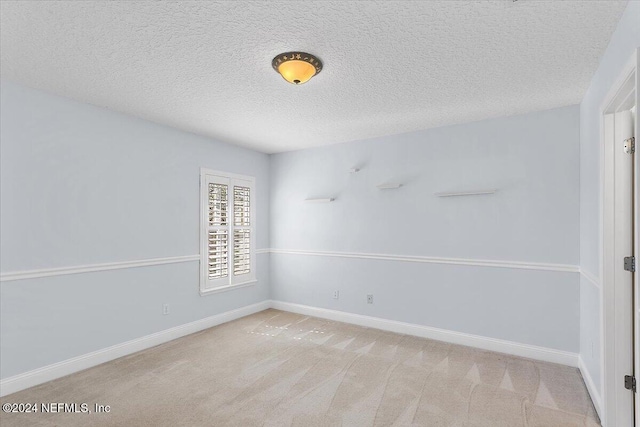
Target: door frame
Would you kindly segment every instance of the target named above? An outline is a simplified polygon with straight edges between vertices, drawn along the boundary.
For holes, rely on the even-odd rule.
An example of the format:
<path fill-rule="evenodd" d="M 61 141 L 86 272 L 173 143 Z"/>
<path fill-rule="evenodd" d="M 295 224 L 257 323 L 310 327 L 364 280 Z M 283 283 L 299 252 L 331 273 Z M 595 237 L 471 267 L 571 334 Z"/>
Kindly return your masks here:
<path fill-rule="evenodd" d="M 606 130 L 614 128 L 605 121 L 611 120 L 610 115 L 616 111 L 634 90 L 636 108 L 638 108 L 639 69 L 638 62 L 640 49 L 636 49 L 625 67 L 605 98 L 600 110 L 600 126 L 601 132 L 600 159 L 600 270 L 602 279 L 600 291 L 601 311 L 602 315 L 600 324 L 601 346 L 600 350 L 601 360 L 601 383 L 603 407 L 601 417 L 603 426 L 611 427 L 615 426 L 624 427 L 615 421 L 621 415 L 616 411 L 625 410 L 618 407 L 616 392 L 620 384 L 620 378 L 615 377 L 616 366 L 620 364 L 625 356 L 619 351 L 621 342 L 628 339 L 623 325 L 617 324 L 615 307 L 624 301 L 617 301 L 621 293 L 616 297 L 613 263 L 622 262 L 622 260 L 616 260 L 610 250 L 615 246 L 615 237 L 613 216 L 615 201 L 611 194 L 615 175 L 611 144 L 615 140 L 609 135 L 605 134 Z M 638 174 L 636 174 L 634 192 L 634 224 L 638 223 Z M 635 227 L 634 252 L 638 258 L 639 227 Z M 635 170 L 640 171 L 638 161 L 639 155 L 634 156 Z M 638 274 L 634 274 L 634 288 L 638 289 Z M 628 325 L 634 321 L 633 314 L 638 308 L 633 307 Z M 638 132 L 638 114 L 636 114 L 635 125 L 636 135 Z M 631 354 L 631 366 L 634 361 Z M 640 376 L 638 371 L 635 376 Z M 633 411 L 633 406 L 629 409 Z"/>

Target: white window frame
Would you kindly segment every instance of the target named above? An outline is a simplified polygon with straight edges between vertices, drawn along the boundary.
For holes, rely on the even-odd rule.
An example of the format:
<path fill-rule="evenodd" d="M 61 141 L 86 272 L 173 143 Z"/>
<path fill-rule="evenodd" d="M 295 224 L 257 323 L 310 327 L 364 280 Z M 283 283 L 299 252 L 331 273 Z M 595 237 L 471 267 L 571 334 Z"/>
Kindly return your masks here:
<path fill-rule="evenodd" d="M 206 295 L 250 285 L 257 283 L 256 272 L 256 206 L 255 177 L 201 168 L 200 177 L 200 295 Z M 208 233 L 210 226 L 208 220 L 209 183 L 219 183 L 228 185 L 228 198 L 227 207 L 228 223 L 227 228 L 228 232 L 227 263 L 228 273 L 227 277 L 209 280 L 208 275 Z M 250 228 L 250 269 L 249 273 L 235 276 L 234 271 L 234 232 L 235 228 Z M 236 185 L 250 188 L 250 227 L 235 227 L 234 222 L 234 189 Z"/>

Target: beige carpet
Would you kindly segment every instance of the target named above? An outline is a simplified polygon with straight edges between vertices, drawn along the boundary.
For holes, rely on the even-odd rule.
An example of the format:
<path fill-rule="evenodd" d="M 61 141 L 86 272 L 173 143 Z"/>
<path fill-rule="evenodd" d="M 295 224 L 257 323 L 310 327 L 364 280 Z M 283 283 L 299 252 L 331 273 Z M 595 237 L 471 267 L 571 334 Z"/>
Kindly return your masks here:
<path fill-rule="evenodd" d="M 1 426 L 304 426 L 598 426 L 597 417 L 578 369 L 530 360 L 274 310 L 266 311 L 250 316 L 2 398 L 1 402 L 70 402 L 110 405 L 111 413 L 0 414 Z"/>

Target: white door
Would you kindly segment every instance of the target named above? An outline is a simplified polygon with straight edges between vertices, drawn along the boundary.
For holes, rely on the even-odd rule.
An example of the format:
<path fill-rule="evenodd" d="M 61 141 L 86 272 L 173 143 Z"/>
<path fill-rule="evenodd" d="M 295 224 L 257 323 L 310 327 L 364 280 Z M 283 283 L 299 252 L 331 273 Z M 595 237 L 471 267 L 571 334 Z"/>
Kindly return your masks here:
<path fill-rule="evenodd" d="M 640 187 L 638 180 L 638 156 L 634 153 L 625 154 L 631 158 L 631 165 L 625 165 L 625 173 L 631 173 L 631 179 L 632 215 L 631 228 L 632 250 L 635 257 L 635 268 L 638 269 L 638 246 L 640 242 L 638 238 L 638 215 L 639 211 L 637 194 Z M 634 374 L 636 381 L 640 381 L 640 299 L 639 274 L 628 272 L 632 276 L 633 296 L 633 324 Z M 636 105 L 630 111 L 628 122 L 626 116 L 622 122 L 622 132 L 629 134 L 629 138 L 633 137 L 634 143 L 637 143 L 637 127 L 638 121 Z M 640 393 L 636 392 L 634 395 L 635 426 L 640 426 Z M 640 388 L 640 383 L 635 386 Z M 630 143 L 627 139 L 627 147 Z M 632 169 L 627 172 L 627 168 Z"/>
<path fill-rule="evenodd" d="M 633 255 L 633 220 L 634 216 L 633 197 L 633 155 L 624 151 L 624 142 L 633 137 L 634 129 L 633 116 L 630 110 L 615 113 L 614 167 L 615 173 L 614 195 L 615 203 L 614 222 L 615 226 L 614 269 L 614 277 L 616 293 L 620 293 L 616 299 L 616 314 L 619 324 L 628 326 L 622 328 L 625 332 L 623 342 L 616 343 L 620 370 L 616 370 L 616 382 L 620 385 L 616 387 L 618 405 L 626 410 L 618 412 L 620 416 L 617 425 L 622 426 L 634 426 L 634 393 L 624 387 L 624 375 L 633 375 L 635 361 L 633 357 L 634 349 L 634 329 L 631 323 L 635 324 L 634 307 L 634 299 L 638 296 L 633 293 L 633 273 L 624 269 L 624 258 Z"/>

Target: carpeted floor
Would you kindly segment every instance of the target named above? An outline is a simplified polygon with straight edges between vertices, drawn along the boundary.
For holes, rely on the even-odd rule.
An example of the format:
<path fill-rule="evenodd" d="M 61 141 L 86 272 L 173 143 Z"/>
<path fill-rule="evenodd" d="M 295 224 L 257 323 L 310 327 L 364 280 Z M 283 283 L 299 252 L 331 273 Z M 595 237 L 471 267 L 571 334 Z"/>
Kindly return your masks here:
<path fill-rule="evenodd" d="M 95 404 L 110 405 L 110 413 L 0 414 L 2 426 L 271 426 L 546 426 L 600 426 L 578 369 L 335 322 L 274 310 L 267 310 L 250 316 L 2 398 L 1 402 L 39 402 L 84 403 L 93 411 Z"/>

